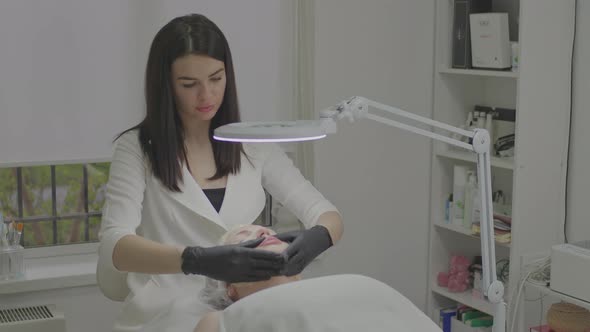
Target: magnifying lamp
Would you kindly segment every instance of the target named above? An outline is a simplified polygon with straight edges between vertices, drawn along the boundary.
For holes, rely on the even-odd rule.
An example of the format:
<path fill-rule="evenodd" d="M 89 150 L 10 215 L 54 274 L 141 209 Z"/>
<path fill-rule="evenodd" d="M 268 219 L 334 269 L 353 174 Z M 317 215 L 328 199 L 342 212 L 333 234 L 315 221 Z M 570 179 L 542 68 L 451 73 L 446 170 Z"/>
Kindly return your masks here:
<path fill-rule="evenodd" d="M 477 154 L 477 173 L 479 184 L 481 206 L 480 210 L 481 230 L 482 276 L 482 286 L 486 299 L 494 305 L 494 319 L 493 332 L 505 332 L 506 304 L 503 300 L 504 286 L 497 278 L 496 273 L 495 243 L 494 234 L 491 176 L 490 149 L 490 135 L 485 129 L 466 130 L 459 128 L 361 97 L 355 96 L 336 105 L 320 112 L 320 120 L 276 122 L 250 122 L 234 123 L 222 126 L 214 130 L 214 139 L 222 141 L 241 142 L 286 142 L 307 141 L 319 139 L 336 132 L 336 120 L 347 118 L 351 121 L 362 118 L 366 118 L 450 144 Z M 369 107 L 384 111 L 388 113 L 428 125 L 435 129 L 428 130 L 377 115 L 369 113 Z M 448 135 L 455 134 L 469 138 L 469 144 L 458 138 L 451 137 L 432 131 L 437 128 L 444 130 Z"/>
<path fill-rule="evenodd" d="M 239 142 L 297 142 L 315 140 L 326 137 L 326 133 L 321 121 L 305 120 L 298 120 L 296 121 L 272 122 L 243 122 L 233 123 L 219 127 L 214 132 L 214 139 L 222 141 Z"/>

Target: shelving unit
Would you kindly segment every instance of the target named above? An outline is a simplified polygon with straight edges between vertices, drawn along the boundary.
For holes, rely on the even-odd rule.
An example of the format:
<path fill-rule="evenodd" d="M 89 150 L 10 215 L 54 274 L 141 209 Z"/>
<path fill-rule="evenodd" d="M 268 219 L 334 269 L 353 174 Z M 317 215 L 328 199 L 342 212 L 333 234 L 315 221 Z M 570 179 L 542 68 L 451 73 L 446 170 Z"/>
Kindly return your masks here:
<path fill-rule="evenodd" d="M 525 287 L 537 290 L 542 294 L 548 295 L 550 296 L 564 301 L 590 310 L 590 302 L 587 302 L 567 295 L 562 293 L 557 292 L 546 286 L 541 285 L 529 282 L 526 282 Z"/>
<path fill-rule="evenodd" d="M 488 70 L 466 69 L 462 69 L 443 67 L 445 68 L 438 68 L 438 72 L 442 74 L 463 75 L 479 76 L 486 77 L 500 77 L 511 78 L 515 79 L 518 78 L 518 72 L 508 71 L 500 71 Z"/>
<path fill-rule="evenodd" d="M 434 293 L 444 297 L 466 305 L 488 314 L 493 315 L 494 313 L 493 307 L 487 301 L 473 297 L 471 291 L 456 293 L 451 292 L 446 288 L 441 287 L 433 283 L 431 290 Z"/>
<path fill-rule="evenodd" d="M 457 150 L 448 149 L 444 150 L 435 152 L 437 156 L 451 159 L 464 161 L 472 163 L 476 163 L 476 155 L 473 153 Z M 500 168 L 504 169 L 513 170 L 514 168 L 514 160 L 506 158 L 492 157 L 491 160 L 491 164 L 492 168 Z"/>
<path fill-rule="evenodd" d="M 451 66 L 451 41 L 453 10 L 453 0 L 436 0 L 436 29 L 433 119 L 457 126 L 465 123 L 468 112 L 476 105 L 516 109 L 515 142 L 515 159 L 492 158 L 492 190 L 502 190 L 512 206 L 512 241 L 509 245 L 496 242 L 496 260 L 509 259 L 509 279 L 505 294 L 509 316 L 517 304 L 508 302 L 520 279 L 520 264 L 524 255 L 545 250 L 552 245 L 563 242 L 562 222 L 564 217 L 565 169 L 566 162 L 564 152 L 567 145 L 570 103 L 571 44 L 573 35 L 574 0 L 492 0 L 494 12 L 509 12 L 510 40 L 520 42 L 519 71 L 507 71 L 476 69 L 456 69 Z M 452 303 L 461 303 L 493 315 L 493 308 L 487 300 L 473 298 L 470 292 L 452 293 L 436 284 L 436 273 L 448 270 L 451 255 L 458 254 L 473 257 L 481 254 L 479 237 L 464 228 L 443 223 L 445 211 L 444 202 L 453 190 L 453 166 L 458 164 L 475 166 L 475 154 L 453 149 L 442 143 L 434 143 L 431 176 L 430 232 L 428 313 Z"/>
<path fill-rule="evenodd" d="M 441 229 L 458 233 L 478 240 L 479 242 L 480 238 L 478 235 L 474 235 L 471 231 L 461 226 L 457 226 L 452 224 L 446 224 L 442 223 L 438 222 L 440 223 L 434 223 L 434 227 Z M 496 246 L 499 247 L 510 248 L 511 243 L 505 243 L 496 241 Z"/>

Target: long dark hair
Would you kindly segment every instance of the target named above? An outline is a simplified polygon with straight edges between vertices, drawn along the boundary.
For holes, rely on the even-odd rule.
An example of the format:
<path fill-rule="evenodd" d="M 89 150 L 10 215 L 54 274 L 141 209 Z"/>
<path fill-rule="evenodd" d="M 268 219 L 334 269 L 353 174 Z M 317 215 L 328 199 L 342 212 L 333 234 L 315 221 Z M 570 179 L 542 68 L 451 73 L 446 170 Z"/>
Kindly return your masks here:
<path fill-rule="evenodd" d="M 229 45 L 224 35 L 217 25 L 199 13 L 175 18 L 163 27 L 155 36 L 150 49 L 145 76 L 145 89 L 146 115 L 143 121 L 136 126 L 125 131 L 139 129 L 139 139 L 144 153 L 149 159 L 153 173 L 170 191 L 180 192 L 178 184 L 182 179 L 182 164 L 186 163 L 189 168 L 184 140 L 185 134 L 175 102 L 171 80 L 171 65 L 177 58 L 190 54 L 203 54 L 224 62 L 225 66 L 226 84 L 223 102 L 210 124 L 209 135 L 212 146 L 217 172 L 209 179 L 214 180 L 239 172 L 241 165 L 241 156 L 243 149 L 242 144 L 217 141 L 213 139 L 213 130 L 222 125 L 240 121 L 233 64 Z"/>

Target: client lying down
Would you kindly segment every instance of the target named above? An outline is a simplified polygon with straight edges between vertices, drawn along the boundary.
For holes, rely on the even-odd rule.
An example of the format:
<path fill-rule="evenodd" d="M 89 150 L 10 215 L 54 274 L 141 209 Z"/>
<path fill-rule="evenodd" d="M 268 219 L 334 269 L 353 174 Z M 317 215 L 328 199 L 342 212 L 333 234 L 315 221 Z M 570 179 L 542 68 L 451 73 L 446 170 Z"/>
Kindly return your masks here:
<path fill-rule="evenodd" d="M 265 281 L 228 284 L 208 279 L 207 286 L 202 292 L 202 299 L 217 310 L 205 315 L 195 328 L 195 332 L 272 331 L 280 332 L 309 331 L 357 331 L 368 330 L 377 332 L 384 331 L 413 331 L 419 332 L 441 331 L 436 325 L 409 300 L 387 285 L 369 277 L 357 275 L 338 275 L 302 280 L 300 275 L 290 276 L 278 276 Z M 274 231 L 261 226 L 244 225 L 227 232 L 221 240 L 222 244 L 234 244 L 261 237 L 267 238 L 256 249 L 283 252 L 289 245 L 273 237 Z"/>

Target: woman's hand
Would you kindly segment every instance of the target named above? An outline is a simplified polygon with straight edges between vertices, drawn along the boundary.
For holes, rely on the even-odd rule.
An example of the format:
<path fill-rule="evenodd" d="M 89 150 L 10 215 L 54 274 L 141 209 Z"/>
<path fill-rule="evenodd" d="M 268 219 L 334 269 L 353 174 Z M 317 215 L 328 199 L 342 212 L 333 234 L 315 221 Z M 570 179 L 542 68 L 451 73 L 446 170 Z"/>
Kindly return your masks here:
<path fill-rule="evenodd" d="M 317 225 L 307 230 L 301 231 L 295 231 L 278 234 L 275 237 L 285 242 L 290 242 L 289 246 L 283 253 L 286 257 L 287 261 L 282 274 L 289 276 L 295 275 L 301 273 L 306 266 L 316 257 L 324 251 L 333 245 L 330 234 L 327 228 L 321 225 Z"/>
<path fill-rule="evenodd" d="M 260 238 L 235 245 L 224 245 L 206 248 L 196 246 L 192 247 L 186 247 L 182 253 L 182 271 L 186 274 L 197 274 L 206 276 L 217 280 L 221 280 L 230 283 L 266 280 L 273 276 L 279 275 L 285 266 L 285 258 L 280 254 L 263 250 L 254 250 L 264 239 Z"/>

